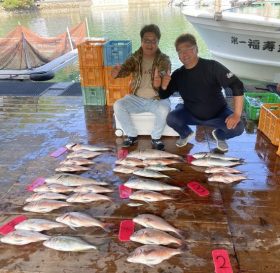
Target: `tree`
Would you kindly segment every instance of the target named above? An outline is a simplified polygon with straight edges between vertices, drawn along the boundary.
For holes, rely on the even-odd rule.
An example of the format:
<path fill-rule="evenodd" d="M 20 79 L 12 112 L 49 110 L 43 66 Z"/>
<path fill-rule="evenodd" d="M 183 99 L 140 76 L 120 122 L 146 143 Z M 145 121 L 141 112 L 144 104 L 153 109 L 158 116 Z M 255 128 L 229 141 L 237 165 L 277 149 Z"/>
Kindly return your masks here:
<path fill-rule="evenodd" d="M 34 0 L 4 0 L 3 2 L 3 6 L 4 8 L 9 10 L 16 9 L 24 9 L 32 7 L 34 4 Z"/>

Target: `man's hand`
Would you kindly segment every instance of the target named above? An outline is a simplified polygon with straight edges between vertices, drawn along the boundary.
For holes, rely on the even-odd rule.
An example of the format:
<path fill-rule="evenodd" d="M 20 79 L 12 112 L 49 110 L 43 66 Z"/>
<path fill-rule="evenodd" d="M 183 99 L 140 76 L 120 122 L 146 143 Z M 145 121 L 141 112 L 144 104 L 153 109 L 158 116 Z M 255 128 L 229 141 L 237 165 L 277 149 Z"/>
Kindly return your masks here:
<path fill-rule="evenodd" d="M 233 114 L 227 117 L 225 121 L 226 125 L 228 129 L 234 129 L 236 127 L 240 120 L 240 116 L 234 113 Z"/>
<path fill-rule="evenodd" d="M 118 64 L 114 66 L 111 71 L 111 76 L 114 78 L 116 78 L 118 75 L 121 69 L 121 65 L 118 65 Z"/>
<path fill-rule="evenodd" d="M 155 70 L 153 82 L 153 87 L 155 88 L 159 88 L 161 85 L 161 78 L 157 67 L 156 66 Z"/>
<path fill-rule="evenodd" d="M 170 69 L 168 69 L 167 73 L 162 77 L 161 84 L 161 88 L 164 90 L 166 90 L 171 79 L 170 73 L 171 73 Z"/>

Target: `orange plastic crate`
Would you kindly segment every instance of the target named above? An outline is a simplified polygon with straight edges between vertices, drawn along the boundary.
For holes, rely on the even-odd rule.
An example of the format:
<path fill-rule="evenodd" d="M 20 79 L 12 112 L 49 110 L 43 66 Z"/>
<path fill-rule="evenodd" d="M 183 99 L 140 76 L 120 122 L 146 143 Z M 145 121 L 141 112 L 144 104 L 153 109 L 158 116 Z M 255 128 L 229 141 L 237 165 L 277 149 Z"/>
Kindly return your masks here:
<path fill-rule="evenodd" d="M 92 86 L 104 87 L 104 67 L 80 67 L 81 86 L 86 87 L 94 87 Z"/>
<path fill-rule="evenodd" d="M 118 78 L 114 79 L 111 75 L 111 72 L 113 67 L 111 66 L 105 66 L 104 69 L 105 84 L 106 88 L 110 89 L 111 88 L 123 88 L 127 89 L 130 86 L 131 76 L 130 76 L 123 78 Z"/>
<path fill-rule="evenodd" d="M 78 48 L 79 64 L 80 67 L 88 67 L 99 66 L 103 66 L 103 45 L 105 42 L 105 38 L 104 41 L 100 40 L 96 41 L 87 41 L 78 45 L 77 48 Z"/>
<path fill-rule="evenodd" d="M 130 91 L 128 87 L 127 88 L 119 87 L 109 87 L 111 88 L 106 88 L 106 101 L 109 106 L 113 105 L 115 101 L 121 98 L 130 93 Z"/>
<path fill-rule="evenodd" d="M 260 130 L 269 138 L 272 143 L 273 144 L 278 146 L 280 143 L 280 104 L 272 103 L 271 104 L 267 103 L 269 104 L 263 104 L 260 111 L 260 117 L 258 127 L 259 131 Z"/>

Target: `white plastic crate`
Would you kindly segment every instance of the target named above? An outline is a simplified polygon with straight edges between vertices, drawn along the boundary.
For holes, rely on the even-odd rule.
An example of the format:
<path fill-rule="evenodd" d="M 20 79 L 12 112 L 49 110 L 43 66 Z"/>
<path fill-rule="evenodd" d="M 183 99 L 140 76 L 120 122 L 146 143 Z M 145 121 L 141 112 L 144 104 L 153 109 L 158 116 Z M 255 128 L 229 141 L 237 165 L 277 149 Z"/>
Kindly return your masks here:
<path fill-rule="evenodd" d="M 138 135 L 150 135 L 154 126 L 154 122 L 155 118 L 153 114 L 149 112 L 142 112 L 144 113 L 131 114 L 132 121 L 137 131 Z M 178 136 L 178 133 L 171 128 L 167 124 L 162 135 L 165 136 Z M 116 136 L 120 136 L 124 135 L 124 133 L 123 128 L 122 128 L 120 123 L 114 115 L 115 119 L 116 128 L 115 132 Z M 172 97 L 170 98 L 171 104 L 171 110 L 173 110 L 178 103 L 182 103 L 182 101 L 181 97 Z"/>

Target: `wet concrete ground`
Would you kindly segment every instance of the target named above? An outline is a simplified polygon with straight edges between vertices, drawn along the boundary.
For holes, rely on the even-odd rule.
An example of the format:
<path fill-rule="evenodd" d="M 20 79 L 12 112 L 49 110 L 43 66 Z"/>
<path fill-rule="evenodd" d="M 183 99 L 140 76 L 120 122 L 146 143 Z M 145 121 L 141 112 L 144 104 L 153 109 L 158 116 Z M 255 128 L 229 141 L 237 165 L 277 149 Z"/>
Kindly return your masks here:
<path fill-rule="evenodd" d="M 225 248 L 229 253 L 233 272 L 279 273 L 280 237 L 280 214 L 279 210 L 280 190 L 280 157 L 276 155 L 276 147 L 251 124 L 247 124 L 247 132 L 241 136 L 229 141 L 230 150 L 228 155 L 244 158 L 245 164 L 235 167 L 247 175 L 249 179 L 231 184 L 223 184 L 207 182 L 207 177 L 201 170 L 184 163 L 177 165 L 181 172 L 166 172 L 173 178 L 162 180 L 174 184 L 196 180 L 210 191 L 209 197 L 199 197 L 188 189 L 181 193 L 168 193 L 177 198 L 173 201 L 153 203 L 144 206 L 133 208 L 127 206 L 128 201 L 120 199 L 118 195 L 118 185 L 129 179 L 131 175 L 117 174 L 112 171 L 121 140 L 115 138 L 112 114 L 112 108 L 94 107 L 83 107 L 81 97 L 0 97 L 0 201 L 0 226 L 19 214 L 32 218 L 44 218 L 53 220 L 64 212 L 75 210 L 85 212 L 106 222 L 115 224 L 109 234 L 98 228 L 79 228 L 75 230 L 68 228 L 53 229 L 44 234 L 60 234 L 78 236 L 98 246 L 98 250 L 79 253 L 61 252 L 44 247 L 41 242 L 22 246 L 0 244 L 0 273 L 37 272 L 51 273 L 62 272 L 66 273 L 109 272 L 166 272 L 179 273 L 183 272 L 202 273 L 214 272 L 211 250 Z M 98 202 L 60 209 L 44 214 L 26 212 L 22 210 L 23 202 L 30 194 L 25 187 L 38 177 L 47 177 L 54 174 L 54 170 L 65 155 L 55 159 L 48 155 L 69 142 L 79 142 L 111 147 L 112 151 L 93 159 L 96 163 L 91 170 L 81 175 L 110 182 L 115 191 L 110 196 L 114 198 L 114 203 Z M 118 237 L 118 227 L 121 220 L 130 219 L 142 213 L 152 213 L 158 215 L 185 232 L 188 249 L 184 254 L 175 256 L 154 267 L 128 263 L 125 258 L 140 244 L 132 242 L 119 242 Z M 210 150 L 215 147 L 209 128 L 198 127 L 196 132 L 196 136 L 187 147 L 179 149 L 175 145 L 176 137 L 163 137 L 167 151 L 181 155 Z M 150 148 L 150 137 L 141 137 L 137 148 Z"/>

